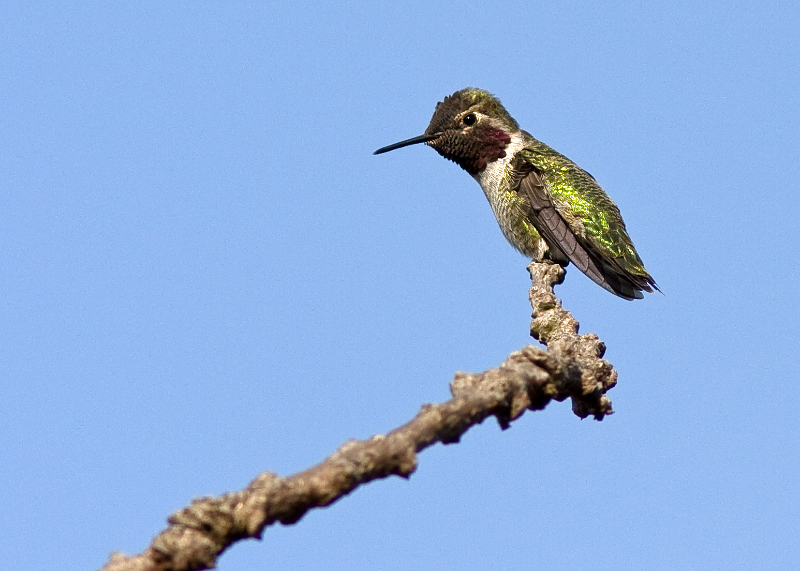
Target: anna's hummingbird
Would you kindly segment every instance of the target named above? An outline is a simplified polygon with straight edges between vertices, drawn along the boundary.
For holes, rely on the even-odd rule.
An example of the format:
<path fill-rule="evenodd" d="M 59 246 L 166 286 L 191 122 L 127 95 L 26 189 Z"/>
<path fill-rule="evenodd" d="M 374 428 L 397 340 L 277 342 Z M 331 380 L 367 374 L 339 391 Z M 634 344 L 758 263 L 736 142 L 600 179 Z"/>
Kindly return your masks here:
<path fill-rule="evenodd" d="M 454 161 L 477 180 L 484 192 L 506 239 L 521 253 L 540 261 L 547 259 L 566 265 L 571 262 L 595 282 L 607 290 L 627 300 L 643 298 L 642 291 L 652 292 L 657 285 L 646 270 L 627 232 L 618 208 L 592 176 L 567 158 L 521 129 L 497 99 L 488 92 L 472 87 L 455 92 L 438 103 L 430 123 L 424 134 L 377 150 L 374 155 L 417 143 L 426 143 L 447 159 Z"/>

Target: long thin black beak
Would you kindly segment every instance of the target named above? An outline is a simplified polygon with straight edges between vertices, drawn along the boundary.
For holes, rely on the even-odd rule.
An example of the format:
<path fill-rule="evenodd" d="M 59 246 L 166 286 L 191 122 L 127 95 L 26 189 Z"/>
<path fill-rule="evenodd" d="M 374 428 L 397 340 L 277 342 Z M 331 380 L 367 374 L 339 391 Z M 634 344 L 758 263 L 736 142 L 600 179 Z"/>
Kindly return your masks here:
<path fill-rule="evenodd" d="M 429 135 L 422 135 L 406 140 L 383 147 L 375 151 L 373 154 L 376 155 L 414 144 L 423 143 L 433 140 L 441 136 L 441 132 Z"/>

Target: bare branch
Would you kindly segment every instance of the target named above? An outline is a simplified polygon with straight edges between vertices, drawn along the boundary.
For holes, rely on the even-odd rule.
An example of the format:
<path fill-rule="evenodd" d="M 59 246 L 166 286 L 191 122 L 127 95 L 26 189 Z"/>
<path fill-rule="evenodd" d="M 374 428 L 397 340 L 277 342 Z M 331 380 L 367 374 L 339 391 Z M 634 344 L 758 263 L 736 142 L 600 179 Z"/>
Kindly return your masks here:
<path fill-rule="evenodd" d="M 384 435 L 377 435 L 365 441 L 349 440 L 323 462 L 303 472 L 284 478 L 269 472 L 260 475 L 243 491 L 194 500 L 191 505 L 170 516 L 168 528 L 159 534 L 145 552 L 132 558 L 115 552 L 103 569 L 109 571 L 195 570 L 212 568 L 220 554 L 239 539 L 260 538 L 265 527 L 275 523 L 294 524 L 311 508 L 328 506 L 366 482 L 392 475 L 408 478 L 417 467 L 417 453 L 438 442 L 446 444 L 455 443 L 471 427 L 494 415 L 503 429 L 526 411 L 543 409 L 551 400 L 561 401 L 571 397 L 573 411 L 582 418 L 591 415 L 599 420 L 613 412 L 605 392 L 616 384 L 616 373 L 610 364 L 601 359 L 605 347 L 595 334 L 577 335 L 578 323 L 561 305 L 553 293 L 553 286 L 563 281 L 565 270 L 558 265 L 533 262 L 529 267 L 533 284 L 529 294 L 533 310 L 532 335 L 548 347 L 547 352 L 531 345 L 512 353 L 500 367 L 480 374 L 457 373 L 451 384 L 452 399 L 442 404 L 425 405 L 409 423 Z"/>

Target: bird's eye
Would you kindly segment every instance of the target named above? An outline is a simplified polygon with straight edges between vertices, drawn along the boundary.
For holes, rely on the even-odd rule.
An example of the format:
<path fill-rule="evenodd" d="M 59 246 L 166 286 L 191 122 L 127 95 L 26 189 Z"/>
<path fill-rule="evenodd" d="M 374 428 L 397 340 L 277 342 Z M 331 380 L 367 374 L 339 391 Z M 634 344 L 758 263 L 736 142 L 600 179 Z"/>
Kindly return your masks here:
<path fill-rule="evenodd" d="M 464 116 L 462 120 L 465 125 L 470 126 L 474 125 L 476 123 L 477 119 L 476 115 L 473 113 L 468 113 L 468 114 Z"/>

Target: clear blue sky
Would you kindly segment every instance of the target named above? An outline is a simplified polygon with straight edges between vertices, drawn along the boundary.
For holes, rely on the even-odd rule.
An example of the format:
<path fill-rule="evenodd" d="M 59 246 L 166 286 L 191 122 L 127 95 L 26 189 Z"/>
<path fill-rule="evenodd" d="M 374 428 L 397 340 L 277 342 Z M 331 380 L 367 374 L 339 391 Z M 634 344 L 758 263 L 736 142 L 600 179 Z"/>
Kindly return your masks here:
<path fill-rule="evenodd" d="M 374 482 L 328 509 L 311 512 L 297 526 L 268 528 L 262 542 L 239 543 L 221 558 L 219 569 L 312 569 L 790 569 L 800 560 L 800 424 L 797 407 L 800 81 L 796 5 L 770 2 L 466 3 L 172 3 L 6 3 L 0 9 L 0 517 L 3 565 L 13 570 L 94 569 L 114 550 L 141 552 L 171 513 L 198 496 L 240 489 L 264 469 L 287 475 L 319 462 L 346 440 L 388 431 L 412 417 L 422 403 L 445 400 L 455 370 L 484 371 L 530 341 L 526 261 L 506 243 L 476 182 L 423 145 L 373 157 L 375 148 L 422 133 L 438 100 L 461 87 L 477 86 L 495 93 L 524 128 L 590 170 L 619 205 L 639 251 L 664 292 L 631 304 L 611 296 L 572 268 L 558 293 L 586 331 L 600 334 L 620 378 L 610 395 L 618 412 L 603 422 L 577 419 L 565 402 L 525 416 L 504 433 L 488 421 L 455 446 L 428 449 L 412 479 Z"/>

